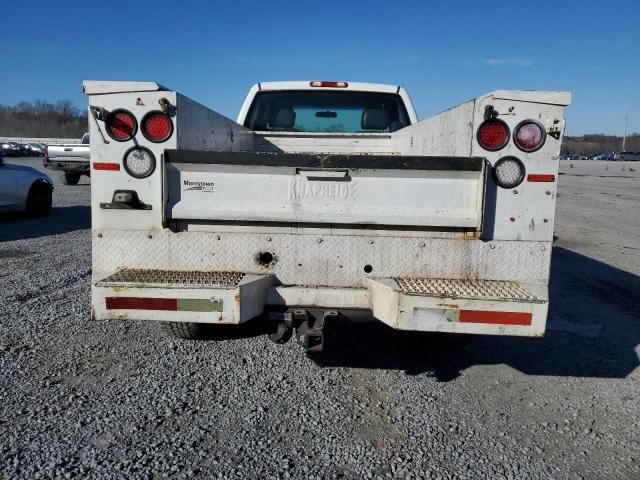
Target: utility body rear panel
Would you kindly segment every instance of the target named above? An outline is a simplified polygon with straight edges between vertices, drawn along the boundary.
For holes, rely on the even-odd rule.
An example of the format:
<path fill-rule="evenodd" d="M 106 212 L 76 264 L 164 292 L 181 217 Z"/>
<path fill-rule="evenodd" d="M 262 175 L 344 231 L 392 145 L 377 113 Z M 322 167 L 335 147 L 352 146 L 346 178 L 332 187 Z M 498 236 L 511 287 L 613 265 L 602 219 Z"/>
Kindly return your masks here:
<path fill-rule="evenodd" d="M 255 132 L 155 83 L 85 83 L 91 107 L 108 110 L 127 109 L 140 121 L 148 112 L 170 104 L 174 134 L 160 145 L 138 134 L 134 141 L 103 143 L 100 139 L 105 127 L 99 119 L 91 118 L 92 162 L 122 163 L 125 153 L 136 144 L 151 150 L 158 165 L 148 178 L 132 178 L 125 170 L 92 172 L 93 270 L 92 308 L 95 319 L 123 318 L 239 324 L 272 308 L 312 308 L 346 310 L 371 310 L 376 318 L 398 329 L 512 335 L 543 335 L 548 304 L 547 292 L 557 182 L 523 182 L 512 190 L 496 186 L 491 169 L 498 159 L 512 155 L 522 160 L 528 174 L 556 175 L 563 127 L 563 107 L 570 102 L 565 92 L 495 92 L 392 133 L 318 134 L 295 132 Z M 532 117 L 550 132 L 542 148 L 530 154 L 520 151 L 512 140 L 498 152 L 484 151 L 474 139 L 488 105 L 495 109 L 513 132 L 519 122 Z M 148 209 L 105 209 L 100 206 L 113 201 L 115 190 L 134 191 Z M 208 278 L 241 275 L 242 284 L 212 283 Z"/>

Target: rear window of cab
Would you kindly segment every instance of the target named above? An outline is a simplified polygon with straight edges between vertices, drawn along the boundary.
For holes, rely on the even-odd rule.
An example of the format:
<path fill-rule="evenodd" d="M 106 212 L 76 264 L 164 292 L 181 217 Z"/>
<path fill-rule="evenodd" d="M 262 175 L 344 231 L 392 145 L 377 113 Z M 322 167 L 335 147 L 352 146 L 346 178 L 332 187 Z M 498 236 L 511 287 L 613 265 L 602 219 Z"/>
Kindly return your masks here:
<path fill-rule="evenodd" d="M 328 133 L 375 133 L 392 132 L 408 126 L 410 122 L 403 102 L 400 96 L 396 94 L 369 92 L 354 92 L 314 91 L 303 90 L 299 91 L 274 91 L 257 93 L 246 117 L 245 126 L 255 131 L 321 132 Z"/>

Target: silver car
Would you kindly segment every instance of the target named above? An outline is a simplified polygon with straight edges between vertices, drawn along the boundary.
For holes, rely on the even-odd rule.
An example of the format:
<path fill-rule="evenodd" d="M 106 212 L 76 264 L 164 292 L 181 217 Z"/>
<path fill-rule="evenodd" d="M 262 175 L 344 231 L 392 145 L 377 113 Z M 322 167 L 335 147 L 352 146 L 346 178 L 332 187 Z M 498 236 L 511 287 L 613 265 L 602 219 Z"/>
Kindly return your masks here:
<path fill-rule="evenodd" d="M 31 167 L 5 163 L 4 159 L 0 156 L 0 214 L 7 212 L 21 212 L 26 211 L 30 216 L 43 217 L 49 214 L 52 203 L 53 182 L 49 176 Z"/>

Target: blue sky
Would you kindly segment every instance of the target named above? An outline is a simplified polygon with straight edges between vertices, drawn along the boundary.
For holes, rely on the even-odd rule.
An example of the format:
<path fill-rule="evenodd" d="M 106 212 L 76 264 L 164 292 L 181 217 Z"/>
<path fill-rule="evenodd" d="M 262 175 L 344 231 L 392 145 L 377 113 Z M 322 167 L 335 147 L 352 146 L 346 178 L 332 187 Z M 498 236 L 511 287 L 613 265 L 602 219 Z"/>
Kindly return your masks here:
<path fill-rule="evenodd" d="M 402 84 L 409 90 L 421 119 L 494 89 L 564 89 L 573 91 L 573 104 L 567 112 L 567 134 L 600 133 L 623 134 L 625 104 L 631 104 L 629 130 L 640 132 L 640 0 L 604 1 L 443 1 L 390 2 L 337 0 L 284 2 L 153 1 L 24 1 L 3 3 L 0 36 L 0 103 L 13 104 L 21 101 L 69 99 L 83 109 L 87 102 L 81 91 L 81 80 L 156 80 L 234 119 L 248 89 L 256 81 L 314 79 L 363 81 Z"/>

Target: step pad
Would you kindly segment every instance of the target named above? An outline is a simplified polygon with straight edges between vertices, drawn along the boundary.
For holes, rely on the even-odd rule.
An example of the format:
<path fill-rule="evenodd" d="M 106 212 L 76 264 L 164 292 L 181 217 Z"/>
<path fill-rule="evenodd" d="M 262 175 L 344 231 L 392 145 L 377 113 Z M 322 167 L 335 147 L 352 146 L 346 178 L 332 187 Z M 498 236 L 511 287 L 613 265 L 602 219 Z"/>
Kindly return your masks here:
<path fill-rule="evenodd" d="M 130 286 L 176 288 L 222 288 L 229 289 L 237 287 L 246 275 L 242 272 L 215 272 L 193 271 L 150 270 L 144 269 L 123 269 L 108 277 L 98 282 L 96 286 Z"/>
<path fill-rule="evenodd" d="M 513 301 L 539 303 L 544 303 L 543 299 L 538 298 L 532 294 L 524 287 L 516 282 L 485 280 L 465 280 L 418 278 L 394 278 L 403 294 L 407 295 L 482 300 Z"/>

